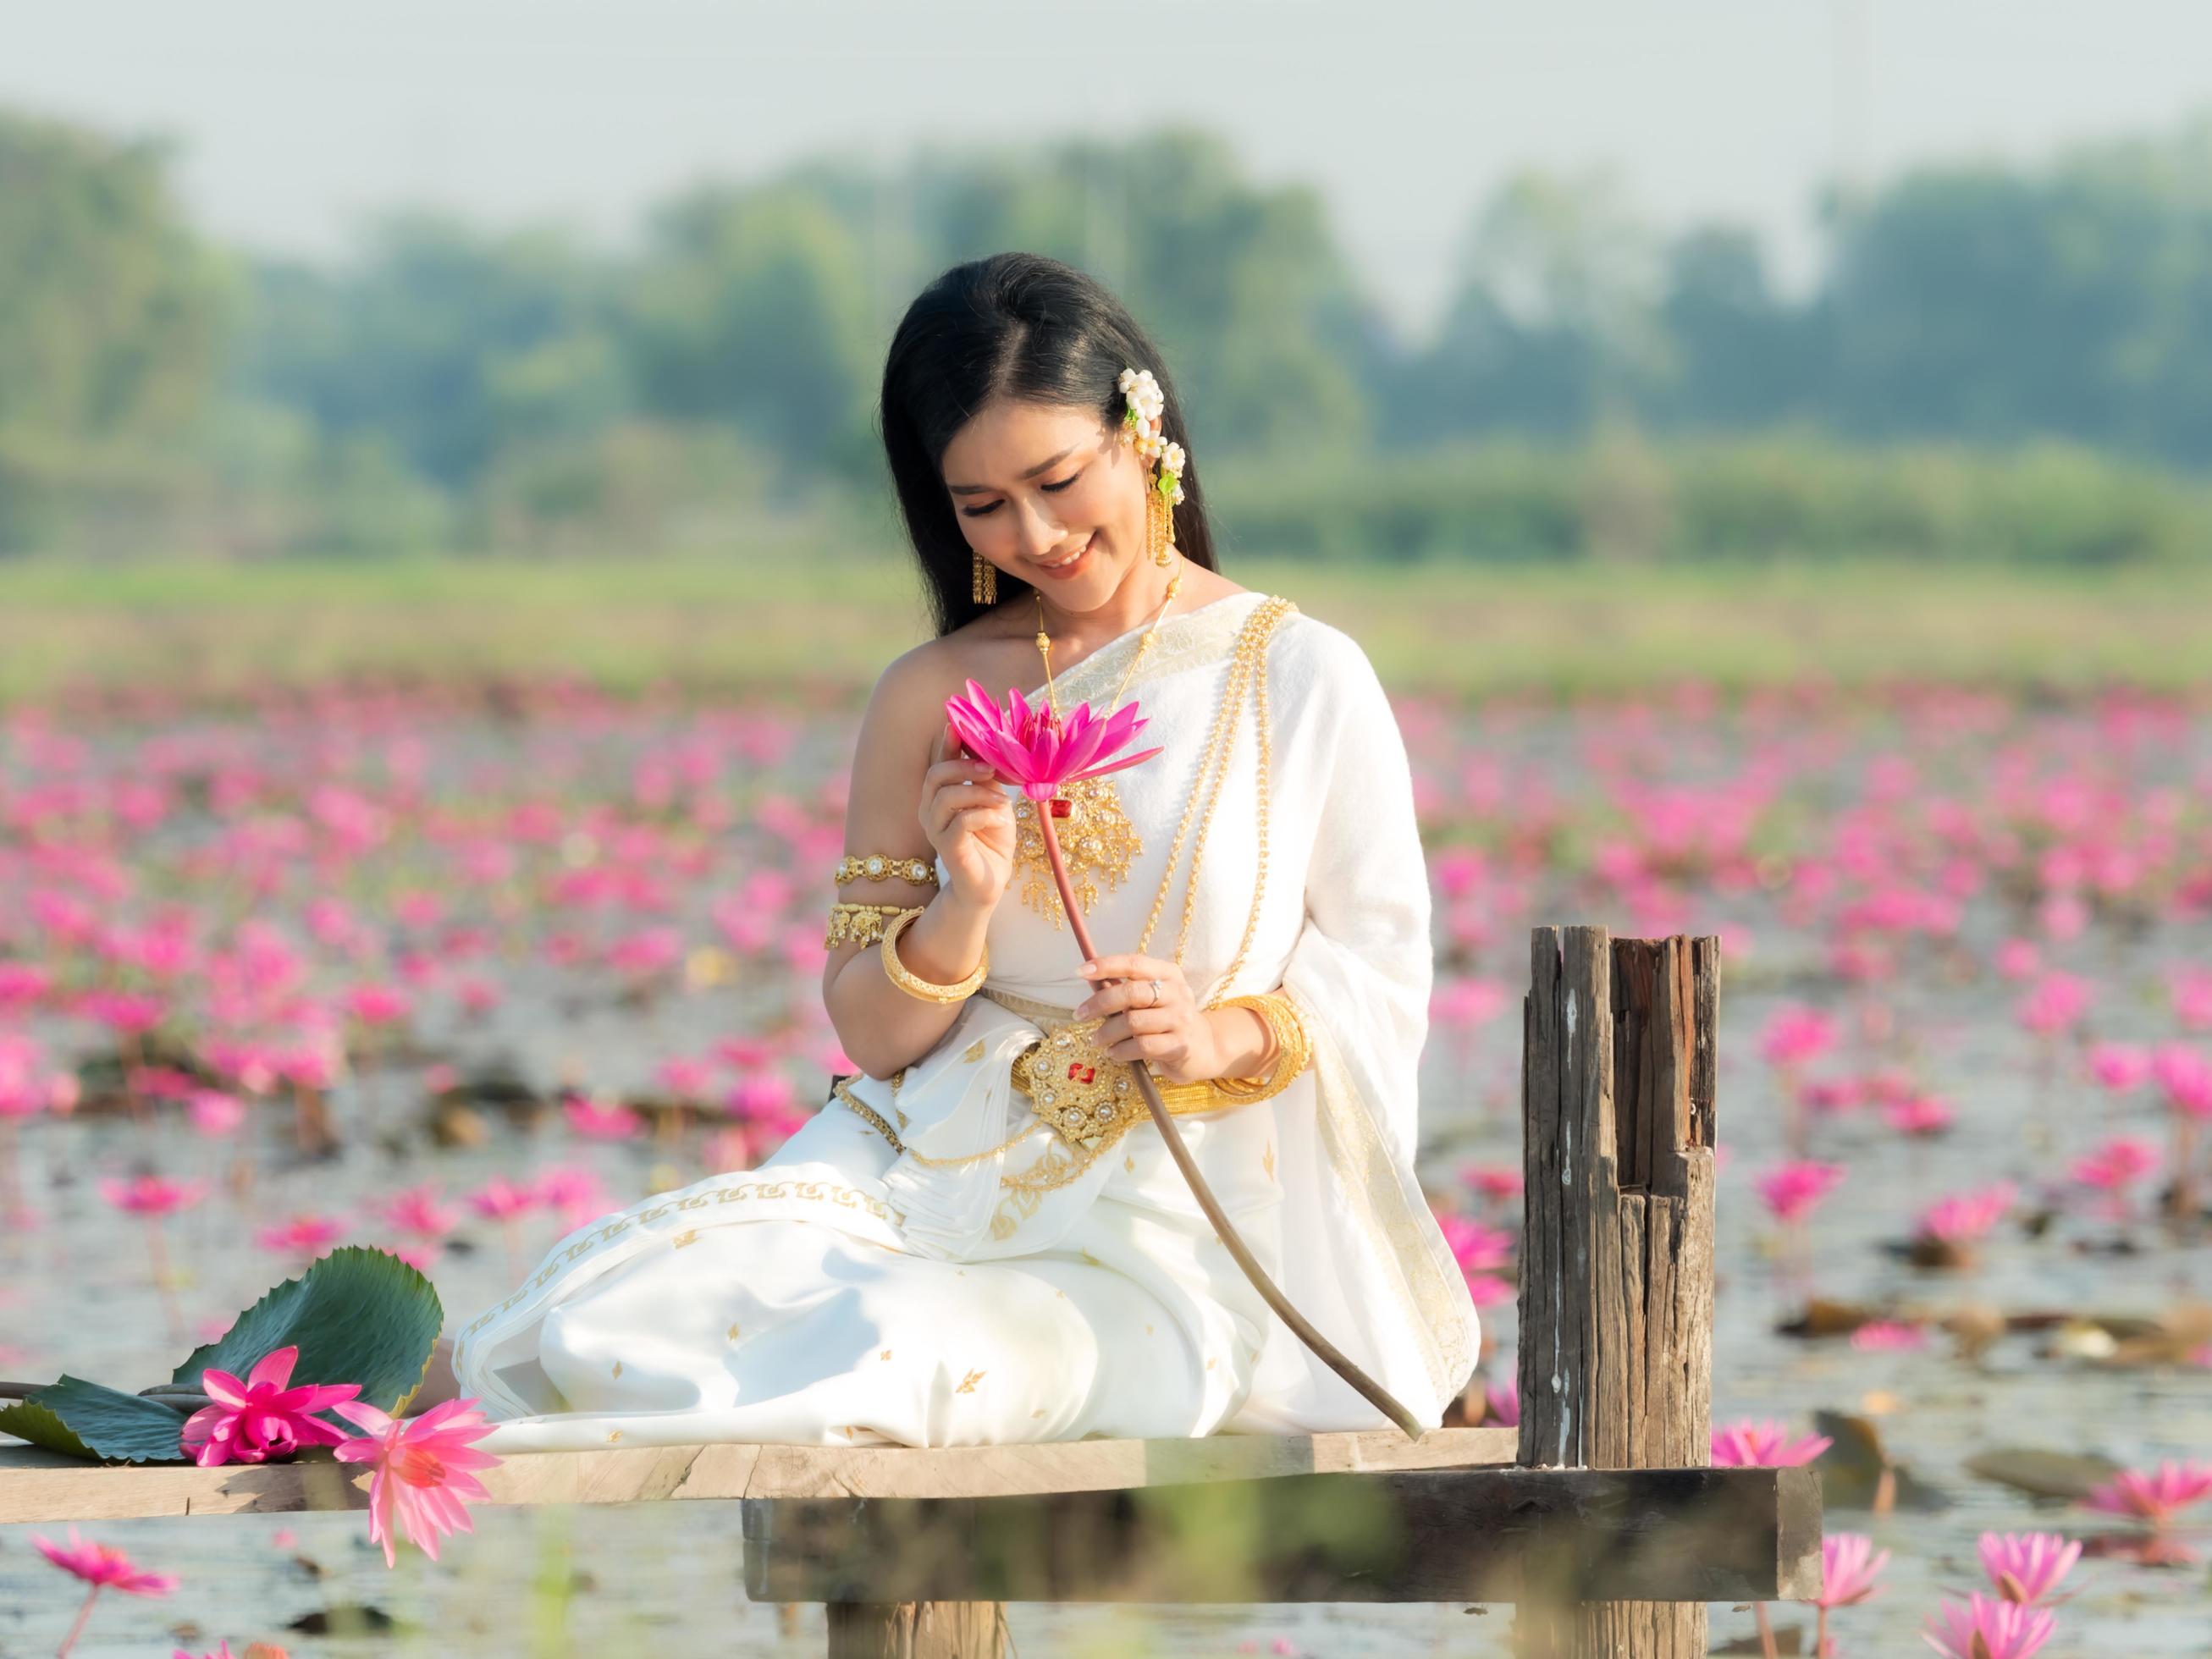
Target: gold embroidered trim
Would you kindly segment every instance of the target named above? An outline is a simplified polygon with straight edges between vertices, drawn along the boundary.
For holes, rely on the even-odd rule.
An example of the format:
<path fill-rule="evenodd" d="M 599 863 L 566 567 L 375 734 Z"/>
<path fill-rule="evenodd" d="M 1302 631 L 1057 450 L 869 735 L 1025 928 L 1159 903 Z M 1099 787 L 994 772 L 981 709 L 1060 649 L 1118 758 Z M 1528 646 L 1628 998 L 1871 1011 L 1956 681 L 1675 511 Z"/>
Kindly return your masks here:
<path fill-rule="evenodd" d="M 900 1136 L 883 1117 L 864 1103 L 852 1091 L 848 1079 L 840 1076 L 832 1082 L 833 1092 L 868 1124 L 882 1135 L 895 1151 L 903 1152 L 905 1149 Z"/>
<path fill-rule="evenodd" d="M 1431 1218 L 1425 1229 L 1408 1211 L 1400 1171 L 1345 1066 L 1327 1024 L 1301 1002 L 1297 1009 L 1314 1040 L 1313 1064 L 1317 1098 L 1316 1124 L 1322 1146 L 1353 1208 L 1355 1221 L 1377 1246 L 1386 1274 L 1401 1299 L 1403 1319 L 1419 1344 L 1436 1399 L 1449 1400 L 1460 1389 L 1476 1359 L 1467 1346 L 1467 1285 Z"/>
<path fill-rule="evenodd" d="M 1131 688 L 1218 657 L 1224 644 L 1235 637 L 1249 615 L 1249 606 L 1263 601 L 1268 596 L 1249 589 L 1165 619 L 1145 661 L 1136 665 L 1127 683 Z M 1137 645 L 1133 634 L 1093 653 L 1071 669 L 1055 673 L 1054 684 L 1064 707 L 1087 701 L 1108 688 Z M 1042 680 L 1024 693 L 1032 703 L 1042 703 L 1047 688 Z"/>

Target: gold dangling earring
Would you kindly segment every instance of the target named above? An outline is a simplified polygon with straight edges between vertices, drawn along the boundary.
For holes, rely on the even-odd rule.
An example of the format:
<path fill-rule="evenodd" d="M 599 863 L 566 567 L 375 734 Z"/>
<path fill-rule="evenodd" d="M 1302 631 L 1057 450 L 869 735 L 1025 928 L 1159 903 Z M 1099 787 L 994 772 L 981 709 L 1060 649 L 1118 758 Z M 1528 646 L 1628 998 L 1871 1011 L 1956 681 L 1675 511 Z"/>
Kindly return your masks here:
<path fill-rule="evenodd" d="M 971 549 L 971 599 L 981 604 L 990 605 L 996 602 L 996 567 Z"/>
<path fill-rule="evenodd" d="M 1156 485 L 1150 489 L 1151 505 L 1148 510 L 1152 525 L 1151 539 L 1152 562 L 1164 568 L 1170 563 L 1168 549 L 1172 532 L 1172 508 L 1165 495 L 1162 495 Z"/>

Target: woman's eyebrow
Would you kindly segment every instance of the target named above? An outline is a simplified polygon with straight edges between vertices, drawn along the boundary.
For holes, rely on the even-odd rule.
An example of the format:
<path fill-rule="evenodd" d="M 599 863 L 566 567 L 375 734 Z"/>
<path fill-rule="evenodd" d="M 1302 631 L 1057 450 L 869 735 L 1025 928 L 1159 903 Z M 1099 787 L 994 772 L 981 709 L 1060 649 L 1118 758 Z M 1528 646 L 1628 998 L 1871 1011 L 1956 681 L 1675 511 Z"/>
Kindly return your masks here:
<path fill-rule="evenodd" d="M 1061 451 L 1018 475 L 1022 480 L 1033 477 L 1057 464 L 1073 452 L 1078 446 L 1072 444 Z M 951 493 L 957 495 L 969 495 L 988 492 L 989 486 L 952 484 L 948 487 Z"/>

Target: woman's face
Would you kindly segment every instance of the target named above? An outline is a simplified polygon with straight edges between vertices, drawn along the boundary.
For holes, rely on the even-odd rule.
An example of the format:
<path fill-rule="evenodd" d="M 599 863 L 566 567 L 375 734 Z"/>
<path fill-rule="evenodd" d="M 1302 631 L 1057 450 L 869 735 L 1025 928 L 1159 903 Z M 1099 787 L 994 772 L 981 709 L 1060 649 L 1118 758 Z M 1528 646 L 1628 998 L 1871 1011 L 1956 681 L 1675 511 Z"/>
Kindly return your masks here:
<path fill-rule="evenodd" d="M 1133 449 L 1091 410 L 1000 398 L 983 407 L 958 432 L 945 451 L 942 470 L 957 518 L 972 549 L 1000 569 L 1033 585 L 1057 607 L 1070 611 L 1091 611 L 1108 600 L 1147 550 L 1144 469 Z M 1079 556 L 1054 570 L 1050 566 L 1073 554 Z"/>

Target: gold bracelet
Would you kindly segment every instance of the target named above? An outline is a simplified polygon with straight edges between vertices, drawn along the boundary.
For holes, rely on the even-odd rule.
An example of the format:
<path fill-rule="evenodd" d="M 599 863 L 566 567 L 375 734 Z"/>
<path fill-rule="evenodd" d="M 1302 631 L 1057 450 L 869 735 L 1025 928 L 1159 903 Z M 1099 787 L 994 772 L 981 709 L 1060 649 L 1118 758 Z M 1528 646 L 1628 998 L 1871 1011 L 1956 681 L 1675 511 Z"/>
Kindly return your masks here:
<path fill-rule="evenodd" d="M 849 942 L 865 945 L 876 943 L 881 937 L 885 926 L 908 907 L 895 904 L 836 902 L 831 905 L 823 944 L 825 950 Z"/>
<path fill-rule="evenodd" d="M 988 941 L 978 964 L 961 980 L 950 984 L 933 983 L 912 973 L 899 961 L 896 949 L 896 938 L 927 907 L 913 907 L 901 912 L 884 927 L 880 950 L 886 974 L 902 990 L 921 1000 L 945 1004 L 963 1000 L 980 987 L 988 973 L 989 960 Z"/>
<path fill-rule="evenodd" d="M 935 885 L 939 882 L 933 863 L 920 858 L 898 858 L 879 854 L 862 856 L 848 854 L 841 858 L 835 872 L 834 884 L 842 885 L 860 879 L 899 879 L 919 884 Z"/>
<path fill-rule="evenodd" d="M 1216 1088 L 1243 1104 L 1272 1097 L 1285 1088 L 1310 1063 L 1311 1044 L 1295 1005 L 1280 992 L 1232 997 L 1213 1006 L 1244 1006 L 1261 1015 L 1273 1037 L 1277 1057 L 1267 1075 L 1246 1078 L 1223 1077 L 1213 1079 Z"/>

